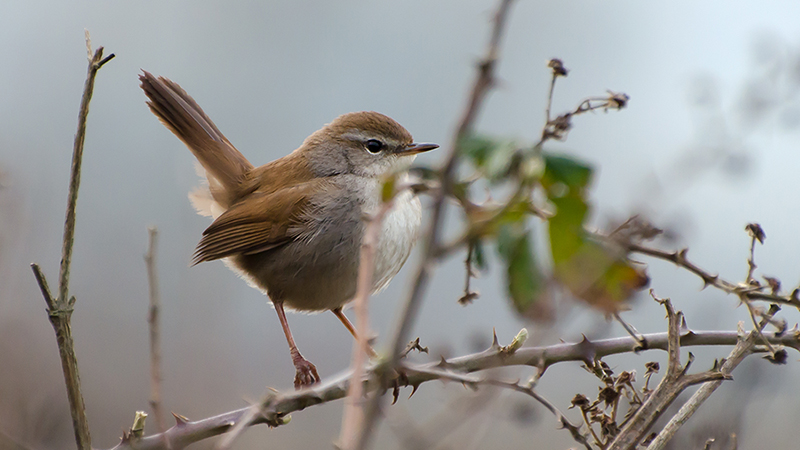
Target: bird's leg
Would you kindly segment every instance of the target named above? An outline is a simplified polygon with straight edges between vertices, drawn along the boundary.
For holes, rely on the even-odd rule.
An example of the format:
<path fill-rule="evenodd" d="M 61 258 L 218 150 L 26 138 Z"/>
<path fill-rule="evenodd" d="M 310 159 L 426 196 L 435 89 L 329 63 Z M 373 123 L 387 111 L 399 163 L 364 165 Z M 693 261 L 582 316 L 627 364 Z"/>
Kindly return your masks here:
<path fill-rule="evenodd" d="M 302 357 L 295 343 L 284 311 L 283 302 L 273 302 L 288 343 L 293 363 L 296 369 L 296 374 L 294 380 L 295 389 L 300 389 L 320 381 L 321 379 L 317 372 L 316 367 L 309 361 Z"/>
<path fill-rule="evenodd" d="M 343 311 L 342 307 L 338 307 L 331 310 L 336 316 L 343 324 L 357 341 L 359 339 L 357 331 L 353 325 L 345 315 Z M 378 355 L 374 350 L 371 345 L 367 345 L 367 352 L 370 358 L 374 358 Z"/>

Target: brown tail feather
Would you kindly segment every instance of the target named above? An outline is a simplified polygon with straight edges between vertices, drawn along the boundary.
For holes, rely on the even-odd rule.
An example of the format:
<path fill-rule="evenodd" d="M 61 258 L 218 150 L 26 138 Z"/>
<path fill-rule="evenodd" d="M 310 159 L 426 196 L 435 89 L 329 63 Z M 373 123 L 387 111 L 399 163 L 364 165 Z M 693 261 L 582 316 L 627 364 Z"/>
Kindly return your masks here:
<path fill-rule="evenodd" d="M 185 143 L 206 171 L 214 199 L 224 207 L 228 206 L 237 193 L 237 189 L 244 176 L 253 166 L 225 137 L 197 104 L 179 85 L 164 77 L 156 77 L 146 71 L 139 76 L 141 86 L 149 100 L 147 103 L 150 109 L 166 127 L 170 129 L 179 139 Z"/>

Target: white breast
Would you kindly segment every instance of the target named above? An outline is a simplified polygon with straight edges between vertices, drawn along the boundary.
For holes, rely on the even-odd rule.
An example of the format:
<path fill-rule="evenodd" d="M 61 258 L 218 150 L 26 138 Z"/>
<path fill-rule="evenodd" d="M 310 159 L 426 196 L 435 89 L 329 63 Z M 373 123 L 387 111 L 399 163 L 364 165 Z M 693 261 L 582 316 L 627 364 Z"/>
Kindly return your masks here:
<path fill-rule="evenodd" d="M 409 255 L 417 239 L 421 222 L 421 205 L 419 199 L 406 189 L 395 198 L 393 207 L 383 220 L 381 234 L 376 255 L 376 260 L 373 287 L 374 291 L 379 291 L 385 288 L 393 277 L 397 274 Z"/>
<path fill-rule="evenodd" d="M 399 271 L 407 259 L 417 239 L 421 222 L 421 204 L 419 199 L 408 190 L 404 190 L 394 198 L 392 209 L 383 218 L 380 236 L 375 257 L 375 266 L 373 278 L 373 291 L 377 292 L 385 288 L 391 280 Z M 353 180 L 353 186 L 362 193 L 363 198 L 367 199 L 362 206 L 362 211 L 365 217 L 374 217 L 382 206 L 380 195 L 382 183 L 373 177 L 358 177 Z M 408 175 L 403 175 L 397 181 L 397 185 L 408 184 Z"/>

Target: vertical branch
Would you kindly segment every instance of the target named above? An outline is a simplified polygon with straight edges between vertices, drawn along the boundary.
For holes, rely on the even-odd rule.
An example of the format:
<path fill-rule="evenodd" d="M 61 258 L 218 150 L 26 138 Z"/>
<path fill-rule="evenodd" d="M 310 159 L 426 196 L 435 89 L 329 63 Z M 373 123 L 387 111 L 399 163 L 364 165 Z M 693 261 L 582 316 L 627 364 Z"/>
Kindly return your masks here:
<path fill-rule="evenodd" d="M 636 448 L 647 432 L 659 418 L 684 390 L 693 385 L 728 379 L 728 375 L 716 369 L 696 374 L 687 374 L 688 369 L 694 358 L 690 352 L 686 365 L 682 365 L 680 359 L 681 331 L 683 324 L 683 313 L 675 311 L 669 299 L 658 299 L 651 288 L 650 293 L 653 299 L 664 306 L 667 312 L 668 320 L 668 365 L 666 373 L 656 388 L 630 418 L 611 442 L 604 447 L 607 450 L 626 450 Z"/>
<path fill-rule="evenodd" d="M 758 223 L 748 223 L 744 230 L 751 236 L 751 240 L 748 262 L 748 271 L 745 283 L 749 284 L 754 281 L 753 275 L 756 268 L 757 267 L 754 260 L 755 245 L 757 241 L 762 244 L 763 244 L 766 237 L 764 230 Z"/>
<path fill-rule="evenodd" d="M 79 110 L 78 125 L 73 147 L 73 156 L 71 166 L 67 208 L 66 213 L 62 246 L 62 256 L 59 275 L 59 302 L 65 302 L 68 297 L 68 287 L 73 245 L 76 213 L 76 206 L 80 181 L 80 171 L 82 160 L 87 120 L 89 111 L 89 104 L 93 94 L 94 85 L 96 74 L 103 65 L 116 55 L 112 54 L 103 59 L 103 47 L 99 47 L 89 61 L 89 67 Z M 91 46 L 88 31 L 86 32 L 87 51 L 91 54 Z"/>
<path fill-rule="evenodd" d="M 33 264 L 32 269 L 47 304 L 49 319 L 55 331 L 66 385 L 76 442 L 79 450 L 91 450 L 91 440 L 82 392 L 70 324 L 75 298 L 69 296 L 68 286 L 74 237 L 76 205 L 80 180 L 80 173 L 85 136 L 86 123 L 96 75 L 100 68 L 115 56 L 114 53 L 103 59 L 103 47 L 99 47 L 92 56 L 88 30 L 86 36 L 87 49 L 90 56 L 87 77 L 85 83 L 79 113 L 78 127 L 74 142 L 68 198 L 62 246 L 62 253 L 59 276 L 58 298 L 52 297 L 44 275 L 38 265 Z"/>
<path fill-rule="evenodd" d="M 156 227 L 148 227 L 149 240 L 147 252 L 144 256 L 149 288 L 149 307 L 147 319 L 149 329 L 150 341 L 151 392 L 149 401 L 159 432 L 164 435 L 166 448 L 172 448 L 164 432 L 166 428 L 161 399 L 161 384 L 162 376 L 161 363 L 159 318 L 160 310 L 160 301 L 158 281 L 156 267 L 156 254 L 158 231 Z"/>
<path fill-rule="evenodd" d="M 354 344 L 351 364 L 352 372 L 343 414 L 343 421 L 339 445 L 342 450 L 354 449 L 364 423 L 364 411 L 362 407 L 364 387 L 362 381 L 364 370 L 365 358 L 369 351 L 368 337 L 370 333 L 368 322 L 368 302 L 372 291 L 375 255 L 382 223 L 387 212 L 391 209 L 393 201 L 384 202 L 379 211 L 374 217 L 370 218 L 365 231 L 361 248 L 356 295 L 354 299 L 354 307 L 356 318 L 357 340 Z"/>
<path fill-rule="evenodd" d="M 450 190 L 457 165 L 460 159 L 461 149 L 461 142 L 472 130 L 478 113 L 490 89 L 494 83 L 494 69 L 498 59 L 500 42 L 505 26 L 512 0 L 500 0 L 494 16 L 491 34 L 486 53 L 478 66 L 478 74 L 466 107 L 450 148 L 442 175 L 441 183 L 442 187 L 433 197 L 432 214 L 431 223 L 423 238 L 422 259 L 418 265 L 411 290 L 398 317 L 397 324 L 391 339 L 390 358 L 391 367 L 397 365 L 413 324 L 417 317 L 423 293 L 427 285 L 431 268 L 434 263 L 439 250 L 439 234 L 444 212 L 444 201 Z M 382 396 L 372 396 L 364 407 L 364 424 L 352 448 L 358 450 L 365 448 L 373 430 Z M 382 382 L 386 383 L 392 371 L 384 371 Z"/>
<path fill-rule="evenodd" d="M 703 384 L 669 421 L 647 448 L 647 450 L 662 450 L 674 436 L 680 427 L 688 421 L 697 410 L 721 384 L 723 380 L 717 380 Z M 739 341 L 719 369 L 721 374 L 728 375 L 750 354 L 757 340 L 762 336 L 761 331 L 770 321 L 774 315 L 778 312 L 779 308 L 773 304 L 769 311 L 763 315 L 761 320 L 747 336 Z"/>
<path fill-rule="evenodd" d="M 432 223 L 425 236 L 423 260 L 419 266 L 412 290 L 405 304 L 392 340 L 392 362 L 396 364 L 417 314 L 422 292 L 427 284 L 429 269 L 437 253 L 440 227 L 442 221 L 444 199 L 449 191 L 456 166 L 460 158 L 460 141 L 471 132 L 477 115 L 494 80 L 494 67 L 498 58 L 500 38 L 505 25 L 508 11 L 512 2 L 511 0 L 501 0 L 494 18 L 492 33 L 486 54 L 479 65 L 478 77 L 475 82 L 466 110 L 454 138 L 442 178 L 442 189 L 438 191 L 434 198 Z"/>

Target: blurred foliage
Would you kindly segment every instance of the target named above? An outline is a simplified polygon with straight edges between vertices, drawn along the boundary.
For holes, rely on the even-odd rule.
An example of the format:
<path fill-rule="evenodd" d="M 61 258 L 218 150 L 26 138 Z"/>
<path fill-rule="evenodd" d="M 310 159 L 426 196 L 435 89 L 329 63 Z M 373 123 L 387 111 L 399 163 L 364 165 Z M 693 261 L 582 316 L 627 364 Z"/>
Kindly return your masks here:
<path fill-rule="evenodd" d="M 490 186 L 511 182 L 515 191 L 502 203 L 488 202 L 478 205 L 469 201 L 468 186 L 462 186 L 456 194 L 464 206 L 470 226 L 468 237 L 473 262 L 480 268 L 485 266 L 481 241 L 493 241 L 505 268 L 507 292 L 515 310 L 523 316 L 535 319 L 545 308 L 542 303 L 552 300 L 551 285 L 540 263 L 547 258 L 536 253 L 533 244 L 535 240 L 529 218 L 536 213 L 546 222 L 550 248 L 551 278 L 574 296 L 607 313 L 616 312 L 634 292 L 647 284 L 648 278 L 642 269 L 632 265 L 624 253 L 585 229 L 591 207 L 588 199 L 593 170 L 591 166 L 568 156 L 541 153 L 541 145 L 522 147 L 511 140 L 484 136 L 471 136 L 460 143 L 463 152 Z"/>

